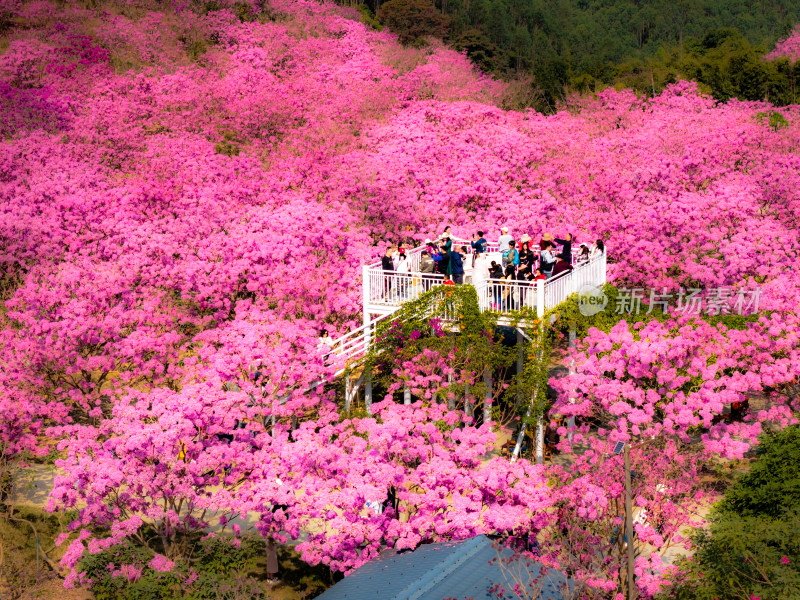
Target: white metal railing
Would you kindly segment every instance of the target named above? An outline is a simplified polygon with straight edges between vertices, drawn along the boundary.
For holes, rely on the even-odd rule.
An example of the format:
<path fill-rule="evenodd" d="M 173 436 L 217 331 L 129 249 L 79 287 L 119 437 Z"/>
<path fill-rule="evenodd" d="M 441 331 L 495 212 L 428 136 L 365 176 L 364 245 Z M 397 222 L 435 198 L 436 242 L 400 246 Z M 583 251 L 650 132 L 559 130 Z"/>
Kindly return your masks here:
<path fill-rule="evenodd" d="M 384 271 L 380 268 L 371 267 L 363 271 L 366 279 L 364 305 L 379 305 L 398 306 L 408 301 L 416 298 L 433 287 L 442 284 L 444 280 L 444 276 L 440 274 L 418 273 L 399 273 L 392 271 Z"/>
<path fill-rule="evenodd" d="M 476 289 L 479 305 L 482 311 L 510 312 L 527 308 L 540 314 L 544 312 L 544 296 L 545 280 L 533 281 L 497 279 L 488 279 L 481 283 Z"/>
<path fill-rule="evenodd" d="M 337 376 L 344 372 L 348 366 L 362 358 L 366 355 L 370 347 L 375 341 L 377 326 L 384 321 L 390 322 L 396 320 L 399 313 L 391 312 L 371 320 L 359 327 L 350 331 L 332 342 L 329 350 L 326 350 L 328 364 L 337 366 Z M 454 321 L 457 317 L 458 310 L 454 304 L 447 302 L 446 296 L 440 304 L 431 307 L 426 316 L 447 321 Z"/>
<path fill-rule="evenodd" d="M 506 312 L 526 307 L 542 312 L 555 307 L 585 285 L 602 286 L 606 281 L 606 256 L 602 255 L 589 260 L 577 263 L 572 270 L 563 272 L 547 280 L 540 292 L 534 282 L 522 280 L 488 279 L 479 291 L 479 301 L 482 310 L 498 310 Z M 366 284 L 364 288 L 364 307 L 391 309 L 396 308 L 406 302 L 417 298 L 424 292 L 443 283 L 444 276 L 440 274 L 398 273 L 391 271 L 384 271 L 379 267 L 365 267 L 363 271 Z M 540 293 L 543 295 L 542 299 L 531 297 Z M 470 270 L 465 276 L 469 278 Z"/>

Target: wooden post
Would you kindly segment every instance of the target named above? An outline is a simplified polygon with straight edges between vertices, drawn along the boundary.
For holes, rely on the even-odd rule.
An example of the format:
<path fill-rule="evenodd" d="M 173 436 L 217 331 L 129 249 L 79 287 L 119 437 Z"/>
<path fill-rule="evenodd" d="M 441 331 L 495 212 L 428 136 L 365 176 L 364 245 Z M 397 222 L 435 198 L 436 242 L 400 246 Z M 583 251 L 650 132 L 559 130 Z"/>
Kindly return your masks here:
<path fill-rule="evenodd" d="M 636 592 L 634 578 L 634 551 L 633 528 L 632 495 L 630 453 L 630 443 L 626 443 L 624 449 L 625 485 L 625 503 L 626 525 L 627 551 L 627 576 L 628 600 L 635 600 L 636 596 Z"/>
<path fill-rule="evenodd" d="M 350 415 L 351 401 L 352 393 L 352 389 L 353 385 L 350 377 L 348 373 L 345 373 L 345 414 Z"/>
<path fill-rule="evenodd" d="M 404 388 L 404 404 L 406 405 L 410 405 L 411 403 L 411 391 L 407 383 L 405 383 Z"/>

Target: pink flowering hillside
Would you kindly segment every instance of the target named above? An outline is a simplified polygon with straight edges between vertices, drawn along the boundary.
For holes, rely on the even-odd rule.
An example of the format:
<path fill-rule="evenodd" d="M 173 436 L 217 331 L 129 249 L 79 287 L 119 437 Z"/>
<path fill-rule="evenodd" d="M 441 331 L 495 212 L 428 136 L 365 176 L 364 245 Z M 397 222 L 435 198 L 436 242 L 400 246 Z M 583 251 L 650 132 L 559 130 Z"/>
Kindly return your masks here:
<path fill-rule="evenodd" d="M 213 529 L 239 533 L 239 519 L 250 515 L 259 534 L 282 541 L 307 534 L 298 549 L 306 560 L 349 573 L 388 546 L 399 548 L 490 532 L 535 536 L 563 509 L 618 527 L 619 482 L 608 472 L 556 471 L 523 460 L 485 459 L 497 434 L 487 422 L 478 426 L 441 403 L 420 400 L 409 406 L 383 401 L 369 417 L 340 414 L 332 386 L 316 385 L 333 374 L 318 350 L 320 326 L 343 333 L 361 322 L 361 265 L 376 260 L 399 236 L 423 240 L 449 224 L 459 238 L 508 225 L 514 234 L 574 231 L 579 241 L 606 240 L 613 283 L 619 287 L 761 289 L 761 316 L 737 331 L 682 321 L 592 332 L 572 355 L 576 369 L 557 391 L 564 415 L 582 417 L 596 409 L 567 399 L 579 385 L 615 423 L 591 442 L 599 456 L 617 439 L 668 435 L 666 454 L 695 476 L 697 459 L 681 446 L 704 425 L 706 449 L 717 456 L 741 457 L 766 422 L 784 424 L 793 420 L 790 387 L 800 371 L 797 309 L 800 291 L 800 107 L 735 101 L 719 105 L 689 82 L 678 82 L 652 100 L 614 89 L 572 101 L 554 116 L 509 110 L 510 87 L 481 75 L 465 57 L 435 41 L 421 49 L 403 47 L 392 34 L 368 28 L 355 10 L 307 0 L 187 2 L 74 2 L 2 0 L 0 46 L 0 377 L 0 470 L 59 447 L 59 469 L 47 508 L 77 513 L 63 537 L 68 585 L 81 581 L 80 559 L 126 541 L 157 544 L 151 568 L 162 571 L 181 557 L 185 536 Z M 775 395 L 775 404 L 744 425 L 719 424 L 722 407 L 752 390 Z M 654 561 L 637 563 L 646 593 L 658 590 L 659 568 Z M 591 585 L 610 593 L 622 575 L 605 563 Z M 684 505 L 664 510 L 672 534 L 689 519 Z M 545 557 L 555 566 L 565 565 L 567 550 L 554 548 Z M 642 536 L 662 548 L 665 536 L 643 525 Z M 380 515 L 363 511 L 364 503 L 388 503 Z M 688 498 L 696 478 L 674 484 Z M 553 480 L 575 482 L 554 491 Z"/>

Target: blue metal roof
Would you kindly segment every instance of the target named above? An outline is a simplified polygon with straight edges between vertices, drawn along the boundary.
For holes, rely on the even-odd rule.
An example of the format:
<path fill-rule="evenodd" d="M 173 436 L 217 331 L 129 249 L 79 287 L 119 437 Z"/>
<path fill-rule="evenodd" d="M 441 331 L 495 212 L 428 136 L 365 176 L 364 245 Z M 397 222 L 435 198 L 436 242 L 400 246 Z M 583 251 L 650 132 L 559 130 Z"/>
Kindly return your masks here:
<path fill-rule="evenodd" d="M 499 586 L 508 591 L 507 598 L 519 598 L 511 590 L 514 585 L 514 575 L 527 580 L 531 591 L 541 589 L 539 600 L 562 600 L 569 595 L 564 591 L 569 582 L 564 574 L 513 554 L 510 550 L 498 546 L 485 536 L 481 535 L 467 540 L 422 545 L 415 550 L 405 552 L 385 551 L 378 557 L 318 596 L 318 600 L 442 600 L 453 598 L 457 600 L 497 600 L 498 594 L 492 592 Z M 499 564 L 501 555 L 504 563 Z M 537 597 L 534 593 L 527 597 Z"/>

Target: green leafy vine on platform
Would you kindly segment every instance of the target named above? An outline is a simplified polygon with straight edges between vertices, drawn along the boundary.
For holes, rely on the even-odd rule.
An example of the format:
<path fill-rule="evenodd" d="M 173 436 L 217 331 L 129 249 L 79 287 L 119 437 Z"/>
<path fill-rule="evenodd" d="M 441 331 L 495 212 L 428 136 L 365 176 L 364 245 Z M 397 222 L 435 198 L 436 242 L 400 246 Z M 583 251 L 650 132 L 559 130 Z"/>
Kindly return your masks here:
<path fill-rule="evenodd" d="M 543 324 L 530 309 L 501 314 L 490 311 L 481 311 L 475 289 L 468 285 L 458 286 L 438 286 L 402 306 L 392 320 L 380 323 L 366 361 L 376 383 L 384 389 L 395 392 L 404 385 L 404 362 L 418 360 L 426 353 L 435 360 L 445 357 L 446 365 L 453 370 L 452 379 L 448 384 L 430 390 L 430 400 L 455 404 L 469 398 L 473 405 L 482 403 L 485 397 L 492 396 L 492 420 L 503 422 L 526 413 L 532 399 L 536 399 L 531 415 L 537 418 L 543 414 L 552 328 Z M 512 329 L 522 325 L 528 338 L 521 347 L 503 343 L 504 336 L 512 335 Z M 521 373 L 516 373 L 516 363 L 522 351 L 523 368 Z M 482 375 L 487 371 L 492 374 L 490 388 Z M 418 388 L 415 397 L 423 395 Z M 545 323 L 549 322 L 550 315 L 546 315 Z"/>

